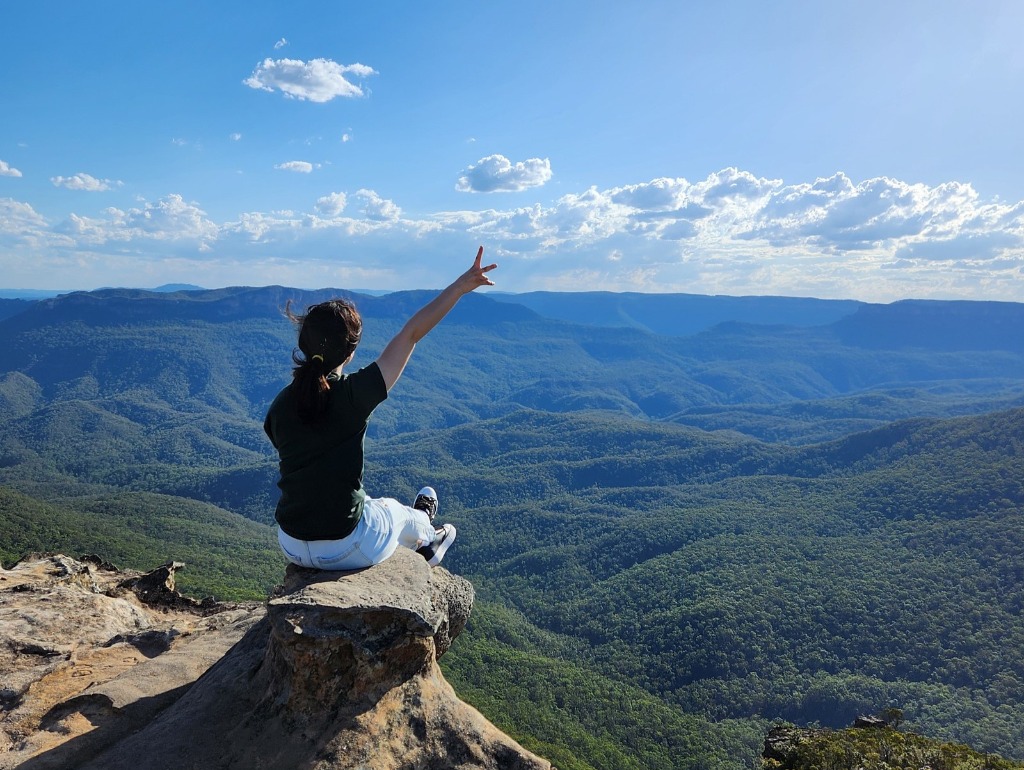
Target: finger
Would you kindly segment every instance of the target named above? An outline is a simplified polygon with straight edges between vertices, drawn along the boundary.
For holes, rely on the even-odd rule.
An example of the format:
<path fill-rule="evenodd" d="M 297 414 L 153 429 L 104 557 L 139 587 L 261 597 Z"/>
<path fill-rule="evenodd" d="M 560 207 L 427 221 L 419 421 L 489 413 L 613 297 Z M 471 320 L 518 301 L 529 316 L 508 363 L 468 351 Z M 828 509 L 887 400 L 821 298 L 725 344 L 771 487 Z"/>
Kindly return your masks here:
<path fill-rule="evenodd" d="M 483 246 L 480 246 L 476 255 L 474 263 L 474 268 L 478 269 L 480 268 L 483 251 Z"/>
<path fill-rule="evenodd" d="M 493 263 L 485 267 L 481 267 L 480 270 L 485 273 L 497 268 L 498 267 L 497 263 Z"/>

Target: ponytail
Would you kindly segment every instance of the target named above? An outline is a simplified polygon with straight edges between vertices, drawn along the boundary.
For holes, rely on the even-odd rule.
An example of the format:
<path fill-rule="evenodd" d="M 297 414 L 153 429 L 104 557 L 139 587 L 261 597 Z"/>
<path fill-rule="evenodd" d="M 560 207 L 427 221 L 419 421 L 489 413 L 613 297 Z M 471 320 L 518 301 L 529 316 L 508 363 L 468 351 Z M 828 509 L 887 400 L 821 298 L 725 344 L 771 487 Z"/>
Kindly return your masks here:
<path fill-rule="evenodd" d="M 299 416 L 305 423 L 314 424 L 322 421 L 328 409 L 330 396 L 330 384 L 327 375 L 351 357 L 361 337 L 362 321 L 354 305 L 344 299 L 336 299 L 308 307 L 305 314 L 299 315 L 292 313 L 290 300 L 286 303 L 284 314 L 299 326 L 298 348 L 292 350 L 293 370 L 293 386 Z"/>

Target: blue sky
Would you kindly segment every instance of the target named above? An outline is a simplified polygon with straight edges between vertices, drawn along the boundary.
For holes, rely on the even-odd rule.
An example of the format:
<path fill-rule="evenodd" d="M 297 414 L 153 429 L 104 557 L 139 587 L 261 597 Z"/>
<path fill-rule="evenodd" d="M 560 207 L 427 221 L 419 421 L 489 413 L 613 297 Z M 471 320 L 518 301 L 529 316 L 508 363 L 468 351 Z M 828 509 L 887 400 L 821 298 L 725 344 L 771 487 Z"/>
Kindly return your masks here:
<path fill-rule="evenodd" d="M 557 2 L 200 2 L 20 1 L 0 9 L 4 45 L 0 50 L 0 287 L 84 290 L 109 285 L 151 287 L 166 283 L 393 289 L 441 287 L 469 264 L 478 243 L 501 267 L 493 276 L 500 290 L 596 290 L 841 297 L 883 302 L 909 297 L 1024 300 L 1024 54 L 1019 43 L 1024 4 L 1015 0 L 976 2 Z"/>

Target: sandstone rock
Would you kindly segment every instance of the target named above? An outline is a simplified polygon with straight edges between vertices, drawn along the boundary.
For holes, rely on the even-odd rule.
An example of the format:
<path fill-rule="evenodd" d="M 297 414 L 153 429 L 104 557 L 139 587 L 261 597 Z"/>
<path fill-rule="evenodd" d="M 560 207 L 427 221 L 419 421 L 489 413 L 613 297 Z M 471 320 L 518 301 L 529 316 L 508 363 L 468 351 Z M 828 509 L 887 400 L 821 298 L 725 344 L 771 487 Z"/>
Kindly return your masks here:
<path fill-rule="evenodd" d="M 441 568 L 431 570 L 420 556 L 401 548 L 393 558 L 370 569 L 349 573 L 327 573 L 288 568 L 285 581 L 264 606 L 191 604 L 174 599 L 172 563 L 151 574 L 151 579 L 104 572 L 98 561 L 80 562 L 55 557 L 0 574 L 0 639 L 20 638 L 21 647 L 7 645 L 27 675 L 0 684 L 0 703 L 12 703 L 0 716 L 0 767 L 146 770 L 160 768 L 364 768 L 368 770 L 399 768 L 550 768 L 550 764 L 524 750 L 456 696 L 436 664 L 466 624 L 474 598 L 471 584 Z M 74 582 L 75 600 L 64 599 L 63 608 L 89 614 L 96 627 L 81 640 L 74 614 L 48 631 L 16 620 L 18 613 L 39 612 L 60 585 Z M 49 573 L 49 587 L 28 580 L 25 570 Z M 159 599 L 156 608 L 141 601 L 139 595 Z M 109 608 L 114 620 L 100 623 Z"/>
<path fill-rule="evenodd" d="M 135 573 L 123 573 L 93 557 L 77 561 L 66 556 L 33 554 L 0 575 L 0 714 L 0 768 L 27 767 L 68 768 L 128 735 L 169 705 L 236 642 L 250 626 L 265 615 L 263 605 L 218 605 L 214 614 L 188 599 L 180 602 L 177 611 L 165 603 L 152 607 L 121 584 L 146 577 Z"/>
<path fill-rule="evenodd" d="M 860 715 L 855 718 L 853 726 L 860 729 L 880 729 L 888 726 L 888 722 L 884 718 L 872 715 Z"/>
<path fill-rule="evenodd" d="M 764 767 L 791 767 L 794 757 L 797 756 L 802 746 L 829 732 L 827 728 L 806 728 L 791 726 L 773 726 L 766 736 L 763 744 L 762 759 L 766 761 Z"/>

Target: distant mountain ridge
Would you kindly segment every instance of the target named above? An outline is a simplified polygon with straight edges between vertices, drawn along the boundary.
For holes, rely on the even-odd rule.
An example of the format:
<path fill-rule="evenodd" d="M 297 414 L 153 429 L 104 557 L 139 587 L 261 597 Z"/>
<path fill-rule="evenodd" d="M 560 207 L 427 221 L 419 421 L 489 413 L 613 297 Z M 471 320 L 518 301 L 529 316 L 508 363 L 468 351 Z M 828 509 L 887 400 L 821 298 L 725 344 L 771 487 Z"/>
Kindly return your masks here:
<path fill-rule="evenodd" d="M 404 399 L 385 404 L 372 429 L 379 434 L 456 424 L 475 415 L 490 416 L 523 407 L 559 412 L 596 409 L 714 429 L 737 430 L 765 440 L 814 441 L 873 427 L 885 420 L 920 415 L 944 416 L 1013 407 L 1024 397 L 1024 351 L 1013 327 L 1024 322 L 1024 305 L 1009 303 L 953 303 L 956 330 L 936 321 L 946 303 L 865 306 L 827 326 L 758 325 L 731 320 L 685 337 L 657 335 L 634 328 L 588 326 L 544 318 L 525 306 L 471 294 L 422 345 L 403 383 Z M 286 381 L 294 331 L 281 312 L 289 299 L 297 310 L 342 292 L 334 289 L 306 291 L 271 285 L 164 294 L 127 289 L 75 293 L 32 303 L 0 322 L 0 372 L 22 372 L 43 388 L 42 397 L 65 400 L 75 394 L 137 390 L 144 402 L 177 404 L 184 398 L 254 416 Z M 365 338 L 354 365 L 366 365 L 405 319 L 432 295 L 421 291 L 380 296 L 352 295 L 367 320 Z M 28 391 L 19 386 L 5 397 L 23 399 Z M 879 327 L 888 331 L 883 343 L 870 335 Z M 137 373 L 133 380 L 119 374 L 124 367 Z"/>
<path fill-rule="evenodd" d="M 31 305 L 34 300 L 26 299 L 4 298 L 0 298 L 0 320 L 12 316 L 19 314 L 27 309 Z"/>
<path fill-rule="evenodd" d="M 876 304 L 850 300 L 827 300 L 794 297 L 586 292 L 534 292 L 514 294 L 496 292 L 468 297 L 467 303 L 499 303 L 528 309 L 538 316 L 585 326 L 634 328 L 661 336 L 689 336 L 723 325 L 763 327 L 831 327 L 844 342 L 866 347 L 918 346 L 953 350 L 976 349 L 1019 349 L 1024 335 L 1014 334 L 1024 318 L 1024 303 L 954 300 L 903 300 L 889 304 Z M 112 313 L 127 309 L 111 301 L 119 298 L 134 301 L 148 298 L 170 303 L 153 306 L 172 316 L 205 317 L 200 308 L 218 307 L 217 316 L 224 317 L 236 312 L 242 317 L 278 312 L 289 298 L 297 308 L 338 296 L 346 296 L 375 309 L 374 315 L 399 315 L 434 293 L 422 290 L 370 294 L 335 288 L 308 290 L 278 286 L 207 289 L 188 284 L 169 284 L 154 289 L 106 288 L 88 292 L 76 292 L 33 299 L 0 299 L 0 318 L 14 315 L 37 303 L 50 309 L 80 307 L 97 302 L 106 303 Z M 476 309 L 489 308 L 489 314 L 481 312 L 478 318 L 525 319 L 521 312 L 508 316 L 491 305 L 476 304 Z"/>
<path fill-rule="evenodd" d="M 337 297 L 347 297 L 356 302 L 361 311 L 369 317 L 405 318 L 434 295 L 426 291 L 395 292 L 380 296 L 363 295 L 336 289 L 303 290 L 277 286 L 261 287 L 231 287 L 209 290 L 164 292 L 117 288 L 72 293 L 11 307 L 21 309 L 21 315 L 30 314 L 17 325 L 27 328 L 39 323 L 67 322 L 77 320 L 101 326 L 122 324 L 127 321 L 172 320 L 225 321 L 235 319 L 271 318 L 281 320 L 286 302 L 291 301 L 293 310 L 301 313 L 307 306 Z M 516 306 L 495 305 L 482 295 L 471 295 L 462 301 L 451 317 L 491 323 L 537 317 L 532 311 Z M 486 305 L 489 312 L 480 312 L 481 305 Z"/>
<path fill-rule="evenodd" d="M 158 292 L 197 291 L 201 291 L 205 289 L 198 285 L 182 283 L 169 283 L 154 287 L 151 291 Z"/>
<path fill-rule="evenodd" d="M 687 336 L 726 322 L 736 322 L 766 325 L 818 326 L 830 324 L 853 313 L 865 303 L 852 300 L 834 300 L 773 296 L 738 296 L 667 293 L 563 292 L 538 291 L 518 294 L 491 294 L 494 299 L 523 305 L 548 318 L 587 325 L 632 327 L 666 336 Z"/>
<path fill-rule="evenodd" d="M 942 301 L 904 300 L 887 305 L 862 305 L 854 314 L 845 317 L 832 325 L 839 339 L 846 344 L 872 349 L 894 349 L 917 348 L 948 351 L 991 350 L 1024 351 L 1024 304 L 992 301 Z"/>

